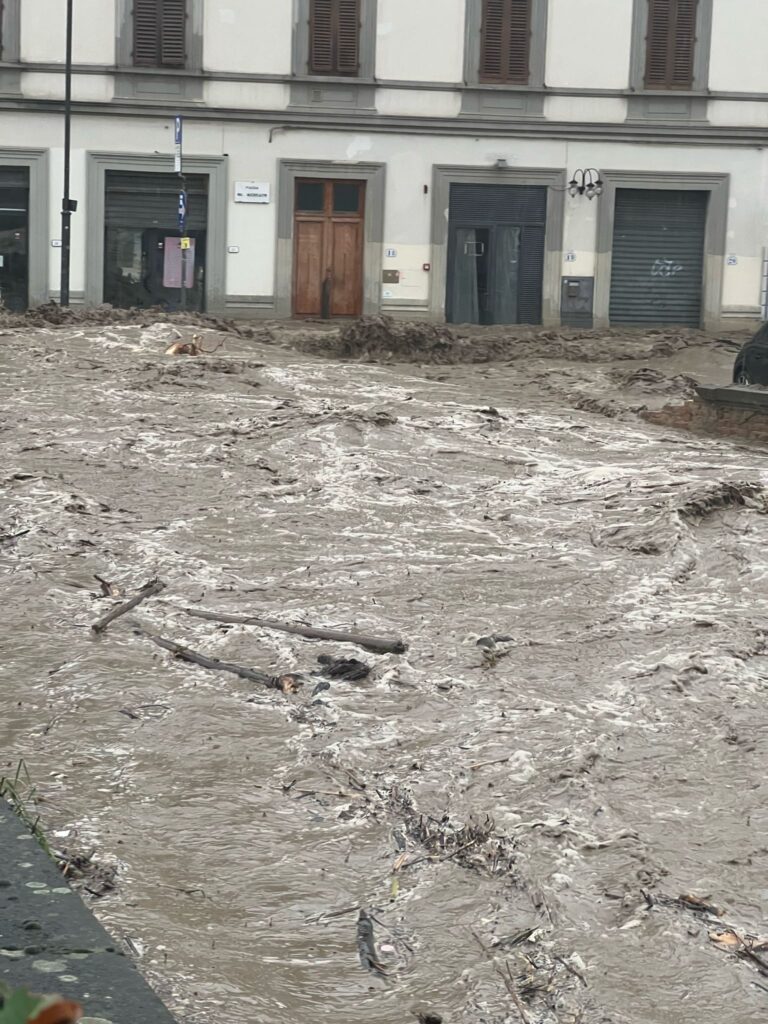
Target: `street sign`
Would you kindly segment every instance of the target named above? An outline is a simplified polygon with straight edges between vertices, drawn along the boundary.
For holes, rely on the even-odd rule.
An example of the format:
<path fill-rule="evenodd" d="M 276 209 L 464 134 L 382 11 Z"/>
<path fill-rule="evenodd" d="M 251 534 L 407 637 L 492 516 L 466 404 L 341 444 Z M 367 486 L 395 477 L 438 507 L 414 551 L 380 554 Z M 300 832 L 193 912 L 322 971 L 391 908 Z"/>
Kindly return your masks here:
<path fill-rule="evenodd" d="M 176 174 L 182 174 L 183 136 L 183 118 L 180 116 L 175 116 L 175 149 L 174 168 Z"/>
<path fill-rule="evenodd" d="M 180 247 L 182 251 L 189 250 L 191 249 L 191 237 L 182 237 L 180 241 Z"/>
<path fill-rule="evenodd" d="M 188 206 L 188 199 L 186 190 L 182 190 L 179 194 L 178 211 L 179 232 L 184 235 L 186 231 L 186 226 Z"/>
<path fill-rule="evenodd" d="M 235 203 L 269 204 L 271 200 L 271 190 L 270 183 L 263 183 L 251 181 L 237 181 L 235 184 Z"/>

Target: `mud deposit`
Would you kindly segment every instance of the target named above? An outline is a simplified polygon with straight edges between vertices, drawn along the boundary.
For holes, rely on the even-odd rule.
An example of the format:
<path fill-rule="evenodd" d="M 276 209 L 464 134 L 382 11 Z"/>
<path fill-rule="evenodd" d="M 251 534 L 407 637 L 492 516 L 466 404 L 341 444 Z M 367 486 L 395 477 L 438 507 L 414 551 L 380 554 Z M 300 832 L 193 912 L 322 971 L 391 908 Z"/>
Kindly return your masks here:
<path fill-rule="evenodd" d="M 581 338 L 589 363 L 516 358 L 508 365 L 418 367 L 333 361 L 230 336 L 213 357 L 173 359 L 162 355 L 178 327 L 126 325 L 10 330 L 0 340 L 3 618 L 1 746 L 3 772 L 24 758 L 43 798 L 38 810 L 57 844 L 118 866 L 117 887 L 95 903 L 99 916 L 135 956 L 182 1021 L 197 1024 L 294 1024 L 298 1021 L 396 1024 L 441 1016 L 445 1024 L 681 1024 L 763 1024 L 768 1006 L 768 956 L 755 939 L 767 932 L 768 722 L 766 461 L 761 449 L 678 434 L 640 422 L 634 410 L 688 392 L 693 379 L 727 380 L 734 350 L 695 344 Z M 278 619 L 406 639 L 405 654 L 372 654 L 358 647 L 192 617 L 183 608 Z M 306 682 L 297 695 L 178 661 L 147 633 L 271 676 L 302 672 Z M 96 636 L 89 626 L 155 576 L 167 587 Z"/>

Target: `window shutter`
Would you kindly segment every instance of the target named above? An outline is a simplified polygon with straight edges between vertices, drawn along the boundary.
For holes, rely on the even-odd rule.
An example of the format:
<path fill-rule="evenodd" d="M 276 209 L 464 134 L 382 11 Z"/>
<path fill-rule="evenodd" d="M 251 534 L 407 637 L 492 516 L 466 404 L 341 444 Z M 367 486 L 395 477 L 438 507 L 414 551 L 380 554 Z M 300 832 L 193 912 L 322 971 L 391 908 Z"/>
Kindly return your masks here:
<path fill-rule="evenodd" d="M 183 67 L 186 62 L 186 0 L 134 0 L 134 64 L 142 66 L 161 67 Z"/>
<path fill-rule="evenodd" d="M 697 8 L 698 0 L 677 0 L 676 9 L 677 18 L 675 33 L 673 41 L 669 84 L 674 88 L 691 88 L 693 84 L 696 35 Z"/>
<path fill-rule="evenodd" d="M 186 64 L 186 0 L 162 0 L 160 62 L 163 66 L 182 67 Z"/>
<path fill-rule="evenodd" d="M 510 13 L 509 18 L 508 44 L 509 48 L 506 67 L 508 82 L 527 85 L 529 78 L 530 49 L 531 29 L 531 0 L 509 0 Z"/>
<path fill-rule="evenodd" d="M 530 65 L 531 17 L 532 0 L 484 0 L 481 44 L 480 77 L 482 81 L 504 83 L 527 84 L 529 80 Z"/>
<path fill-rule="evenodd" d="M 357 75 L 359 71 L 360 6 L 360 0 L 337 0 L 337 52 L 336 71 L 342 75 Z"/>
<path fill-rule="evenodd" d="M 157 66 L 159 59 L 158 45 L 159 33 L 159 13 L 158 0 L 134 0 L 134 64 L 144 66 Z"/>
<path fill-rule="evenodd" d="M 650 88 L 690 89 L 693 84 L 698 0 L 649 0 L 649 17 L 646 43 L 647 51 L 645 85 Z"/>
<path fill-rule="evenodd" d="M 310 47 L 309 70 L 313 74 L 355 75 L 359 74 L 359 46 L 361 5 L 360 0 L 312 0 L 310 11 Z"/>
<path fill-rule="evenodd" d="M 313 0 L 310 12 L 310 54 L 309 69 L 311 73 L 320 74 L 330 74 L 333 70 L 333 0 Z"/>

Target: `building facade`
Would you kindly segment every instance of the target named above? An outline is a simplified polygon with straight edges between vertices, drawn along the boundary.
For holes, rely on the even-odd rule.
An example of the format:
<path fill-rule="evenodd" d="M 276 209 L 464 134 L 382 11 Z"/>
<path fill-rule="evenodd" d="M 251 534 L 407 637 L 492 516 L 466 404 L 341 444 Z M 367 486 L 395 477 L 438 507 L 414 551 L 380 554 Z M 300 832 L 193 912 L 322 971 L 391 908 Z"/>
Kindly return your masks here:
<path fill-rule="evenodd" d="M 232 316 L 345 316 L 375 312 L 476 323 L 686 324 L 718 329 L 758 322 L 764 305 L 764 248 L 768 243 L 768 4 L 761 0 L 316 0 L 74 0 L 72 196 L 79 201 L 72 222 L 72 296 L 74 302 L 177 306 L 183 277 L 178 213 L 180 185 L 187 192 L 186 302 Z M 64 0 L 2 0 L 0 28 L 0 295 L 8 306 L 34 305 L 58 295 L 62 182 L 65 10 Z M 183 116 L 184 181 L 174 173 L 175 119 Z"/>

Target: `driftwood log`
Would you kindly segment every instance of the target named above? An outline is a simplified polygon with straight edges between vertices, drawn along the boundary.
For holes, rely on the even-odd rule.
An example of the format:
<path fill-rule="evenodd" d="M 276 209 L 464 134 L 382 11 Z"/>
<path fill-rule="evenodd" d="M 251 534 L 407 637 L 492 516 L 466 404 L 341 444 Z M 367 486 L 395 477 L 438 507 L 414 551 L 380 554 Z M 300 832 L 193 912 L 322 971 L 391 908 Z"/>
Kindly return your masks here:
<path fill-rule="evenodd" d="M 136 596 L 131 599 L 116 606 L 108 613 L 92 625 L 92 631 L 97 635 L 101 633 L 116 619 L 134 609 L 148 598 L 158 594 L 165 588 L 165 584 L 156 578 L 144 585 Z"/>
<path fill-rule="evenodd" d="M 229 624 L 250 625 L 309 638 L 334 642 L 355 644 L 373 653 L 383 654 L 388 653 L 402 654 L 407 650 L 407 646 L 400 638 L 384 638 L 336 630 L 318 628 L 307 625 L 287 623 L 250 616 L 205 611 L 184 607 L 183 611 L 193 617 Z"/>
<path fill-rule="evenodd" d="M 171 653 L 180 660 L 214 671 L 227 672 L 269 688 L 276 689 L 286 694 L 296 693 L 303 683 L 298 675 L 289 673 L 276 676 L 232 663 L 225 662 L 202 654 L 175 642 L 149 632 L 134 623 L 134 632 Z"/>

